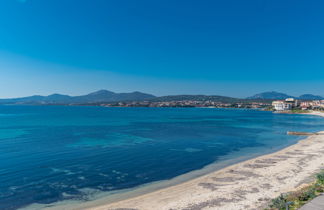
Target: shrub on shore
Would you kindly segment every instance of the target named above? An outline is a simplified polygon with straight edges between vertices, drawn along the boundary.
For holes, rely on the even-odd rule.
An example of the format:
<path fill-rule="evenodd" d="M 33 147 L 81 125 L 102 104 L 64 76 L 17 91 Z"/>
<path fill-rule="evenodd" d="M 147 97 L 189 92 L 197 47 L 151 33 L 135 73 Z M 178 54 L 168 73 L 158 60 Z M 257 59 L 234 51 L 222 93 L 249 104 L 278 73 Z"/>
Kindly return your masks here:
<path fill-rule="evenodd" d="M 297 108 L 295 108 L 291 110 L 291 113 L 302 113 L 300 114 L 305 113 L 310 113 L 310 110 L 304 110 Z"/>
<path fill-rule="evenodd" d="M 320 184 L 324 184 L 324 169 L 321 173 L 317 174 L 317 180 Z"/>
<path fill-rule="evenodd" d="M 274 209 L 285 209 L 286 205 L 287 201 L 288 203 L 287 196 L 288 198 L 287 194 L 281 194 L 280 196 L 272 200 L 272 204 L 271 202 L 270 207 L 271 210 Z"/>
<path fill-rule="evenodd" d="M 303 205 L 317 196 L 324 192 L 324 170 L 323 170 L 316 175 L 316 181 L 311 184 L 296 191 L 285 194 L 282 194 L 278 197 L 272 200 L 269 206 L 270 207 L 265 210 L 285 210 L 286 208 L 286 204 L 289 204 L 289 208 L 290 210 L 294 210 L 299 208 Z"/>

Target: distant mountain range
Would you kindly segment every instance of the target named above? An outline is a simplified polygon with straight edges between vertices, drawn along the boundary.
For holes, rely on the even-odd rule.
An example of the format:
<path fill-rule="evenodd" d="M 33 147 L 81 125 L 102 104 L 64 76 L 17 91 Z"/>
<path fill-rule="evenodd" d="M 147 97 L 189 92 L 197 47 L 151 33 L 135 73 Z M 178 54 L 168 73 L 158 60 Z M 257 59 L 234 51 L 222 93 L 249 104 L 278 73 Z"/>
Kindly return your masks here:
<path fill-rule="evenodd" d="M 308 94 L 304 94 L 298 97 L 293 96 L 285 94 L 286 93 L 274 92 L 276 91 L 273 91 L 269 92 L 265 92 L 258 94 L 255 95 L 247 98 L 248 99 L 268 99 L 277 100 L 289 98 L 292 98 L 304 100 L 324 100 L 324 97 L 316 95 Z"/>
<path fill-rule="evenodd" d="M 139 92 L 125 93 L 116 93 L 106 90 L 100 90 L 86 95 L 78 96 L 73 96 L 58 94 L 54 94 L 47 96 L 41 96 L 37 95 L 28 97 L 17 98 L 7 99 L 0 99 L 0 104 L 37 104 L 41 105 L 52 104 L 96 104 L 106 102 L 112 102 L 135 101 L 152 101 L 157 102 L 180 101 L 184 100 L 207 101 L 216 101 L 226 103 L 231 103 L 245 101 L 249 100 L 229 97 L 224 96 L 210 95 L 177 95 L 165 96 L 157 97 L 153 95 Z"/>
<path fill-rule="evenodd" d="M 176 95 L 156 97 L 156 96 L 149 94 L 140 92 L 122 93 L 115 93 L 111 91 L 105 90 L 100 90 L 86 95 L 78 96 L 73 96 L 58 94 L 54 94 L 47 96 L 42 96 L 38 95 L 26 97 L 19 98 L 5 99 L 0 99 L 0 104 L 37 104 L 42 105 L 57 104 L 95 104 L 107 102 L 137 101 L 153 101 L 157 102 L 180 101 L 186 100 L 205 101 L 215 101 L 225 103 L 250 102 L 270 102 L 274 100 L 290 98 L 294 98 L 306 100 L 319 100 L 324 99 L 322 96 L 320 96 L 309 94 L 305 94 L 298 97 L 291 96 L 286 94 L 272 91 L 273 92 L 266 92 L 254 95 L 245 99 L 214 95 Z"/>
<path fill-rule="evenodd" d="M 57 94 L 53 94 L 48 96 L 40 96 L 38 95 L 27 97 L 8 99 L 0 99 L 0 104 L 79 104 L 96 103 L 103 102 L 126 101 L 138 101 L 152 99 L 156 97 L 153 95 L 139 92 L 125 93 L 116 93 L 106 90 L 100 90 L 86 95 L 78 96 L 73 96 Z"/>

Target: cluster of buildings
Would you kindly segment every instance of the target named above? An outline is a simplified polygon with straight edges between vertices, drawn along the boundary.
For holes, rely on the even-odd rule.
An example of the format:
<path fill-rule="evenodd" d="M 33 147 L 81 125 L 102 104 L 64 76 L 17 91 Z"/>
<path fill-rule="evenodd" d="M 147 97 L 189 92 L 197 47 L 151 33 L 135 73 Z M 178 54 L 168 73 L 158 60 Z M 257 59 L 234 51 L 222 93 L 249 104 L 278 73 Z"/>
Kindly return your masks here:
<path fill-rule="evenodd" d="M 288 98 L 284 100 L 280 100 L 272 101 L 272 105 L 271 101 L 257 102 L 248 101 L 238 102 L 221 102 L 209 100 L 183 100 L 161 101 L 134 101 L 114 102 L 110 102 L 99 104 L 97 105 L 108 107 L 195 107 L 218 108 L 248 108 L 270 110 L 278 111 L 301 110 L 324 110 L 324 100 L 307 100 L 303 101 L 292 98 Z"/>
<path fill-rule="evenodd" d="M 252 102 L 248 103 L 228 103 L 213 101 L 185 100 L 180 100 L 178 101 L 159 101 L 161 102 L 153 101 L 143 101 L 121 102 L 116 102 L 101 104 L 101 106 L 112 107 L 201 107 L 220 108 L 263 108 L 268 106 L 271 104 L 265 103 Z"/>
<path fill-rule="evenodd" d="M 97 105 L 108 107 L 196 107 L 219 108 L 252 108 L 257 109 L 262 108 L 266 110 L 282 111 L 297 110 L 324 110 L 324 100 L 299 100 L 292 98 L 288 98 L 284 100 L 280 100 L 272 101 L 265 101 L 261 102 L 245 101 L 239 102 L 241 101 L 231 102 L 222 102 L 210 100 L 182 100 L 160 101 L 134 101 L 114 102 L 110 102 L 99 104 Z"/>
<path fill-rule="evenodd" d="M 274 101 L 272 102 L 272 106 L 275 111 L 285 111 L 294 109 L 309 110 L 323 110 L 324 108 L 324 100 L 303 101 L 300 101 L 296 99 L 292 98 L 288 98 L 284 100 L 280 100 Z"/>

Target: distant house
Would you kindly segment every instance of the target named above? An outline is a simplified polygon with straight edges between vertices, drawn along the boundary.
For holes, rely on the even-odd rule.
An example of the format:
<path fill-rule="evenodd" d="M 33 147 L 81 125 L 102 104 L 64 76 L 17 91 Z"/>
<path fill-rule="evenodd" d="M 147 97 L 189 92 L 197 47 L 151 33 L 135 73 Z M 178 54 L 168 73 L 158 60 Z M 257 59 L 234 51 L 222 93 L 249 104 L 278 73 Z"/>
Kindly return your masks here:
<path fill-rule="evenodd" d="M 291 110 L 295 102 L 293 103 L 290 102 L 292 101 L 273 101 L 272 104 L 273 108 L 277 111 L 280 111 Z"/>
<path fill-rule="evenodd" d="M 300 106 L 301 106 L 302 109 L 313 109 L 324 108 L 324 100 L 314 100 L 312 101 L 305 101 L 301 102 Z"/>
<path fill-rule="evenodd" d="M 313 107 L 311 108 L 320 108 L 321 106 L 321 100 L 314 100 L 313 103 Z"/>
<path fill-rule="evenodd" d="M 305 110 L 306 109 L 311 108 L 313 104 L 313 102 L 309 101 L 303 101 L 303 103 L 302 101 L 300 105 L 301 107 L 301 108 Z"/>
<path fill-rule="evenodd" d="M 288 103 L 292 105 L 292 109 L 294 107 L 297 107 L 299 105 L 299 101 L 297 99 L 291 98 L 287 98 L 286 100 L 285 98 L 285 103 Z"/>

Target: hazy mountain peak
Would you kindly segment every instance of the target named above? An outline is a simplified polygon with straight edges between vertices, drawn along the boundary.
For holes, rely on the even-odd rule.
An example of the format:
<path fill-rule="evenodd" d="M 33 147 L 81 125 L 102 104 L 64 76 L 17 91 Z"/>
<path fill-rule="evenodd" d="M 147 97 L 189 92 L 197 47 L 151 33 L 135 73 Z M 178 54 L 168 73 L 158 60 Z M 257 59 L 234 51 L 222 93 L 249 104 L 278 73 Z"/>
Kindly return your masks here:
<path fill-rule="evenodd" d="M 265 92 L 257 94 L 253 96 L 246 98 L 249 99 L 279 99 L 294 98 L 304 100 L 323 100 L 324 98 L 324 97 L 318 95 L 308 94 L 304 94 L 298 97 L 290 96 L 292 95 L 287 95 L 287 94 L 274 91 L 267 91 L 269 92 Z"/>
<path fill-rule="evenodd" d="M 324 97 L 318 95 L 308 94 L 304 94 L 300 96 L 299 99 L 310 100 L 320 100 L 324 99 Z"/>
<path fill-rule="evenodd" d="M 114 92 L 103 89 L 101 90 L 100 90 L 87 94 L 90 95 L 97 95 L 110 94 L 110 95 L 115 94 Z"/>
<path fill-rule="evenodd" d="M 55 97 L 66 96 L 70 97 L 70 96 L 56 93 L 46 96 L 49 97 Z"/>
<path fill-rule="evenodd" d="M 291 98 L 295 98 L 295 97 L 288 95 L 287 94 L 274 91 L 267 91 L 269 92 L 265 92 L 253 95 L 253 96 L 246 98 L 249 99 L 280 99 Z"/>

